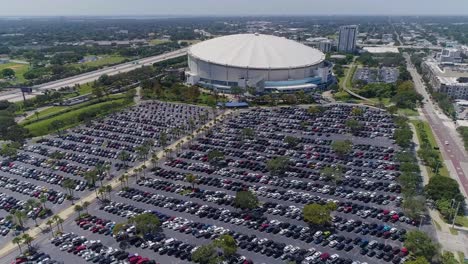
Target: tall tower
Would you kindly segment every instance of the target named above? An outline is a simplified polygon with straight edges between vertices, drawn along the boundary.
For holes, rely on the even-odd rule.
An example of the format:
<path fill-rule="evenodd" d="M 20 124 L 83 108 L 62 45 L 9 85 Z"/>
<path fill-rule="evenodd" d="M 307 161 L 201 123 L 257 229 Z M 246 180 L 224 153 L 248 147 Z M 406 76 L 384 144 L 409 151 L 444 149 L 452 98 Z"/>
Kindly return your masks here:
<path fill-rule="evenodd" d="M 355 51 L 356 47 L 356 41 L 358 33 L 358 26 L 356 25 L 348 25 L 346 26 L 342 26 L 340 27 L 339 36 L 338 47 L 338 51 L 350 53 Z"/>

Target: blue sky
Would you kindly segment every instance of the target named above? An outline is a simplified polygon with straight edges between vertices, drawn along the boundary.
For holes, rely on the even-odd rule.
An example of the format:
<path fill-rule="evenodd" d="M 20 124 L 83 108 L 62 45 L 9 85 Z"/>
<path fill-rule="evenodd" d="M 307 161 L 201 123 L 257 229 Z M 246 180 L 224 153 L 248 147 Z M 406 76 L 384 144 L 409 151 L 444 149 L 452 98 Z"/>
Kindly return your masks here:
<path fill-rule="evenodd" d="M 324 15 L 332 14 L 377 15 L 412 15 L 416 14 L 425 15 L 468 15 L 468 0 L 0 0 L 0 16 L 52 16 L 61 15 L 65 16 L 76 15 L 185 15 L 217 15 L 221 16 L 230 15 Z"/>

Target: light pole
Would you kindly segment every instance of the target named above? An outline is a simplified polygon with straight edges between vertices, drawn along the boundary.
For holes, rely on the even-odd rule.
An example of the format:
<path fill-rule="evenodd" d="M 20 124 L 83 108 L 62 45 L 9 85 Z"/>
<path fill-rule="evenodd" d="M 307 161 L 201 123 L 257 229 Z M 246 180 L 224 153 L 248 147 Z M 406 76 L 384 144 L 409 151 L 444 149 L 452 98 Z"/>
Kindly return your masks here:
<path fill-rule="evenodd" d="M 454 228 L 454 226 L 456 218 L 461 202 L 462 201 L 459 201 L 455 211 L 454 214 L 452 222 L 452 228 Z"/>

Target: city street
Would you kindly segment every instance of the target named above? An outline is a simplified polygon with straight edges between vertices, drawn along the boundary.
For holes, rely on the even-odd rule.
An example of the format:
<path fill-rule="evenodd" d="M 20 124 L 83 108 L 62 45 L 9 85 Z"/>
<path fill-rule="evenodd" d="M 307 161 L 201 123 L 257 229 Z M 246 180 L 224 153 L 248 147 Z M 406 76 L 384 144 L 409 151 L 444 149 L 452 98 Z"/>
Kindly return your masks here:
<path fill-rule="evenodd" d="M 414 81 L 416 90 L 424 97 L 424 103 L 421 111 L 433 130 L 444 158 L 446 164 L 451 176 L 457 180 L 461 186 L 462 192 L 467 198 L 468 190 L 468 180 L 466 175 L 468 174 L 468 160 L 463 149 L 463 145 L 459 144 L 453 136 L 453 131 L 449 131 L 453 127 L 445 125 L 450 122 L 448 118 L 444 120 L 436 113 L 439 112 L 434 105 L 422 81 L 421 77 L 409 60 L 408 54 L 404 54 L 407 60 L 408 69 L 412 76 Z M 457 178 L 453 176 L 457 174 Z"/>

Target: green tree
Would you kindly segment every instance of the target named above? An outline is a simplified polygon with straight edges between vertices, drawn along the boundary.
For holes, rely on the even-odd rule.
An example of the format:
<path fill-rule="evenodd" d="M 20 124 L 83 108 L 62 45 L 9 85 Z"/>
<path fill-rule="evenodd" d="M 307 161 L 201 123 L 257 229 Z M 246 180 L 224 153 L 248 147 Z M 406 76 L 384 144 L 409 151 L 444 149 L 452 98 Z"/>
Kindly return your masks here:
<path fill-rule="evenodd" d="M 39 197 L 39 201 L 40 201 L 42 205 L 45 210 L 49 210 L 48 209 L 46 206 L 47 201 L 48 201 L 47 197 L 43 194 L 42 193 Z"/>
<path fill-rule="evenodd" d="M 218 150 L 211 150 L 207 155 L 208 160 L 211 164 L 215 165 L 219 164 L 220 161 L 224 160 L 224 153 Z"/>
<path fill-rule="evenodd" d="M 300 142 L 300 139 L 292 136 L 286 136 L 284 139 L 284 143 L 285 143 L 289 146 L 287 147 L 293 148 L 297 146 Z"/>
<path fill-rule="evenodd" d="M 437 175 L 430 178 L 428 183 L 425 187 L 425 191 L 428 197 L 436 201 L 443 199 L 450 200 L 454 199 L 458 201 L 462 201 L 464 200 L 463 196 L 460 192 L 458 183 L 453 179 L 449 177 L 445 177 Z"/>
<path fill-rule="evenodd" d="M 12 222 L 16 224 L 21 230 L 24 234 L 25 227 L 25 223 L 26 224 L 28 219 L 27 215 L 24 211 L 16 210 L 12 210 L 11 214 L 6 217 L 7 220 Z"/>
<path fill-rule="evenodd" d="M 133 217 L 129 219 L 128 223 L 135 225 L 136 231 L 136 233 L 140 235 L 144 235 L 148 233 L 153 234 L 154 234 L 159 230 L 161 223 L 158 217 L 151 213 L 144 213 Z"/>
<path fill-rule="evenodd" d="M 96 170 L 95 169 L 90 171 L 89 171 L 84 174 L 84 177 L 90 187 L 95 188 L 96 186 L 96 182 L 98 179 L 98 174 Z"/>
<path fill-rule="evenodd" d="M 243 128 L 241 131 L 241 135 L 243 139 L 253 139 L 255 135 L 255 133 L 254 129 L 250 128 Z"/>
<path fill-rule="evenodd" d="M 355 134 L 361 130 L 362 126 L 359 121 L 358 121 L 354 119 L 350 119 L 345 122 L 346 128 L 347 126 L 350 130 L 352 134 Z"/>
<path fill-rule="evenodd" d="M 351 114 L 355 116 L 360 116 L 364 113 L 363 109 L 358 107 L 354 107 L 351 111 Z"/>
<path fill-rule="evenodd" d="M 459 263 L 456 259 L 453 253 L 448 251 L 445 251 L 441 256 L 441 263 L 444 264 L 459 264 Z"/>
<path fill-rule="evenodd" d="M 74 191 L 77 185 L 76 182 L 69 178 L 66 179 L 62 181 L 62 187 L 68 191 L 69 193 L 70 198 L 72 202 L 73 205 L 74 203 L 74 195 L 73 197 Z"/>
<path fill-rule="evenodd" d="M 89 207 L 91 203 L 87 201 L 84 201 L 82 204 L 82 208 L 87 212 L 85 213 L 89 214 L 88 210 L 88 206 Z"/>
<path fill-rule="evenodd" d="M 351 141 L 349 140 L 345 140 L 343 141 L 333 141 L 333 143 L 331 145 L 332 150 L 340 156 L 344 156 L 351 152 L 353 146 Z"/>
<path fill-rule="evenodd" d="M 28 250 L 31 250 L 31 245 L 34 240 L 35 239 L 28 234 L 26 233 L 24 234 L 23 234 L 21 238 L 23 242 L 24 245 L 25 243 L 28 247 Z"/>
<path fill-rule="evenodd" d="M 2 70 L 1 74 L 4 78 L 8 78 L 15 77 L 15 71 L 13 69 L 9 68 L 6 68 Z"/>
<path fill-rule="evenodd" d="M 250 191 L 238 191 L 235 198 L 234 203 L 234 207 L 242 209 L 249 209 L 249 210 L 257 208 L 259 203 L 258 199 L 255 194 Z"/>
<path fill-rule="evenodd" d="M 331 223 L 331 212 L 336 209 L 336 204 L 332 203 L 330 203 L 323 205 L 315 203 L 313 203 L 305 206 L 303 210 L 303 217 L 304 221 L 312 225 L 318 226 L 322 226 L 327 225 Z"/>
<path fill-rule="evenodd" d="M 424 257 L 427 261 L 431 261 L 432 259 L 437 253 L 438 248 L 436 244 L 434 244 L 430 237 L 425 234 L 425 233 L 418 230 L 412 230 L 407 233 L 404 245 L 414 257 Z"/>
<path fill-rule="evenodd" d="M 81 218 L 81 212 L 83 211 L 83 207 L 80 205 L 75 205 L 74 207 L 74 211 L 78 213 L 78 218 Z"/>
<path fill-rule="evenodd" d="M 271 174 L 277 176 L 282 176 L 288 168 L 289 166 L 290 161 L 288 157 L 284 156 L 280 156 L 269 160 L 267 163 L 267 168 L 270 173 Z"/>
<path fill-rule="evenodd" d="M 218 254 L 214 245 L 210 244 L 206 244 L 208 245 L 203 245 L 197 248 L 192 254 L 192 259 L 195 263 L 206 264 L 217 264 L 221 263 L 222 259 Z"/>
<path fill-rule="evenodd" d="M 186 175 L 185 180 L 189 183 L 191 184 L 193 190 L 194 188 L 195 190 L 195 184 L 197 181 L 197 177 L 193 174 L 190 173 Z"/>
<path fill-rule="evenodd" d="M 18 236 L 14 237 L 12 241 L 15 245 L 16 243 L 19 249 L 21 254 L 23 253 L 22 250 L 21 246 L 22 240 L 22 238 Z"/>
<path fill-rule="evenodd" d="M 51 130 L 55 130 L 60 137 L 61 135 L 61 129 L 64 125 L 64 122 L 60 120 L 53 120 L 50 125 L 49 128 Z"/>
<path fill-rule="evenodd" d="M 232 236 L 225 234 L 223 235 L 222 235 L 214 241 L 214 244 L 218 247 L 222 249 L 223 253 L 224 256 L 227 257 L 233 256 L 237 251 L 237 245 L 236 241 Z"/>
<path fill-rule="evenodd" d="M 118 155 L 118 158 L 123 162 L 125 167 L 127 167 L 129 159 L 130 159 L 130 155 L 129 153 L 125 151 L 121 151 Z"/>
<path fill-rule="evenodd" d="M 160 133 L 159 138 L 159 142 L 160 144 L 163 148 L 167 146 L 168 139 L 167 137 L 167 133 L 163 131 L 161 132 Z"/>
<path fill-rule="evenodd" d="M 416 259 L 406 261 L 405 264 L 430 264 L 428 260 L 426 258 L 422 257 L 419 257 L 415 258 Z"/>
<path fill-rule="evenodd" d="M 402 208 L 404 209 L 405 215 L 413 219 L 419 219 L 421 215 L 425 212 L 425 201 L 424 197 L 420 196 L 412 197 L 414 196 L 408 196 L 410 197 L 405 197 L 402 204 Z"/>
<path fill-rule="evenodd" d="M 308 113 L 312 115 L 323 113 L 325 110 L 325 108 L 321 106 L 310 106 L 308 109 Z"/>
<path fill-rule="evenodd" d="M 340 166 L 330 167 L 332 166 L 326 166 L 321 170 L 321 174 L 325 179 L 333 182 L 336 187 L 337 183 L 342 181 L 343 173 L 343 168 Z"/>

